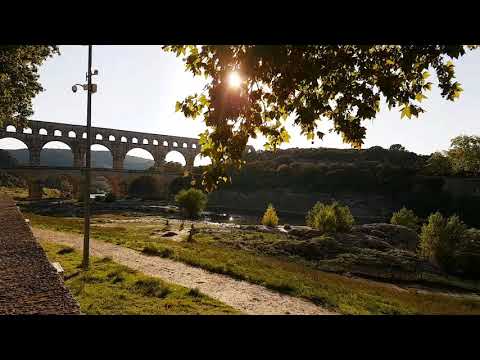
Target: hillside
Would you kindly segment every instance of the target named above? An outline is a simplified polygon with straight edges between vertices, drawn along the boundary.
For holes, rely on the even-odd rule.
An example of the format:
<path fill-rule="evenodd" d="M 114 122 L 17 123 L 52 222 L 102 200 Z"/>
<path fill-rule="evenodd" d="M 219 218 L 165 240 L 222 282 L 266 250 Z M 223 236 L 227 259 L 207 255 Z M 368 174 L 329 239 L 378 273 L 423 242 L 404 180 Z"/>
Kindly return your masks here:
<path fill-rule="evenodd" d="M 437 211 L 450 215 L 457 214 L 472 227 L 480 225 L 477 214 L 480 209 L 480 198 L 467 195 L 458 196 L 445 188 L 446 178 L 439 176 L 426 176 L 425 167 L 428 156 L 406 151 L 385 149 L 377 146 L 363 150 L 322 148 L 312 149 L 296 149 L 279 150 L 275 153 L 263 151 L 247 155 L 247 163 L 241 171 L 232 174 L 232 183 L 209 195 L 209 206 L 227 209 L 241 209 L 256 210 L 260 215 L 270 202 L 288 218 L 288 214 L 304 215 L 317 201 L 325 202 L 338 201 L 349 206 L 358 222 L 375 222 L 388 221 L 392 213 L 405 206 L 414 210 L 420 217 L 426 217 L 431 213 Z"/>
<path fill-rule="evenodd" d="M 52 166 L 71 166 L 73 163 L 73 155 L 70 150 L 64 149 L 43 149 L 41 155 L 41 165 Z M 142 170 L 150 167 L 154 165 L 153 160 L 127 155 L 124 162 L 124 168 L 130 170 Z M 112 157 L 109 151 L 92 151 L 92 167 L 99 167 L 112 168 Z M 17 150 L 8 150 L 9 153 L 17 160 L 18 164 L 24 165 L 29 163 L 29 154 L 27 149 L 19 149 Z"/>

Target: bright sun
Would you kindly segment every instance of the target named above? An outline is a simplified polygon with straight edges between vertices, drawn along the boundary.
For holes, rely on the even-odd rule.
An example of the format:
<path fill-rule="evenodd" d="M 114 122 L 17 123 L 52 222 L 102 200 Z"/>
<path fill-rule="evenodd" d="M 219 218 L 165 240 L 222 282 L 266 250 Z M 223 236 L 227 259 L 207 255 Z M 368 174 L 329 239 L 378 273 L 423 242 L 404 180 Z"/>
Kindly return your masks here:
<path fill-rule="evenodd" d="M 241 78 L 237 72 L 234 71 L 230 73 L 229 78 L 229 84 L 231 87 L 238 88 L 241 84 L 242 81 Z"/>

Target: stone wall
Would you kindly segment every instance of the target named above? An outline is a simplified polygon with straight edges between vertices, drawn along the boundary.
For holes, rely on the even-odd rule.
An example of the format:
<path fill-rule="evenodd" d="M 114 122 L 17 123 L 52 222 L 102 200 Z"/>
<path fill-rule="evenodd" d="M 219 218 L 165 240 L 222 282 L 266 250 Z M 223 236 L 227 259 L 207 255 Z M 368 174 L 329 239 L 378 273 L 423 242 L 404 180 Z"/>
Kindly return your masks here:
<path fill-rule="evenodd" d="M 24 218 L 11 199 L 0 195 L 0 315 L 29 314 L 48 314 L 69 315 L 80 314 L 79 305 L 65 286 L 61 277 L 50 263 L 45 253 L 34 237 L 30 228 Z"/>

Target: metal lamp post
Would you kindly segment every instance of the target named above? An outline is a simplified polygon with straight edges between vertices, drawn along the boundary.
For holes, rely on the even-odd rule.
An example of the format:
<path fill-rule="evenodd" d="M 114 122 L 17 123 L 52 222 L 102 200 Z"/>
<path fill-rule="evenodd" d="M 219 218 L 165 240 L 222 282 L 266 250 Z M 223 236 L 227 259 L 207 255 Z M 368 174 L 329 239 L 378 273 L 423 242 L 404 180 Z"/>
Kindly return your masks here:
<path fill-rule="evenodd" d="M 82 267 L 87 270 L 89 266 L 89 253 L 90 231 L 90 196 L 91 174 L 90 175 L 91 166 L 91 96 L 97 89 L 96 84 L 92 84 L 92 75 L 99 75 L 97 70 L 92 74 L 91 68 L 92 66 L 92 45 L 88 45 L 88 67 L 86 77 L 87 85 L 75 84 L 72 88 L 73 93 L 77 91 L 77 85 L 80 86 L 87 91 L 87 135 L 86 139 L 87 145 L 86 153 L 85 176 L 84 201 L 84 232 L 83 255 Z"/>

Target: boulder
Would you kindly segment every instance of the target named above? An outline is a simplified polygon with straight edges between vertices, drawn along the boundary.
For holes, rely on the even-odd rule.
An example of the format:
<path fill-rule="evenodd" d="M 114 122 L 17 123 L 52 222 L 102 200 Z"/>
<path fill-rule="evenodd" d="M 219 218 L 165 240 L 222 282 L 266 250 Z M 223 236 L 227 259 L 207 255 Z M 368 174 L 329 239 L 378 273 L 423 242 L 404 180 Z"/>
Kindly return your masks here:
<path fill-rule="evenodd" d="M 307 239 L 321 236 L 324 234 L 320 231 L 306 226 L 294 226 L 288 231 L 289 235 L 290 235 L 303 239 Z"/>
<path fill-rule="evenodd" d="M 387 243 L 396 248 L 415 252 L 419 242 L 419 237 L 416 232 L 404 226 L 384 223 L 375 223 L 373 224 L 367 224 L 358 226 L 354 226 L 352 233 L 358 235 L 362 234 L 380 239 L 382 241 Z"/>

